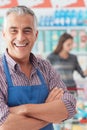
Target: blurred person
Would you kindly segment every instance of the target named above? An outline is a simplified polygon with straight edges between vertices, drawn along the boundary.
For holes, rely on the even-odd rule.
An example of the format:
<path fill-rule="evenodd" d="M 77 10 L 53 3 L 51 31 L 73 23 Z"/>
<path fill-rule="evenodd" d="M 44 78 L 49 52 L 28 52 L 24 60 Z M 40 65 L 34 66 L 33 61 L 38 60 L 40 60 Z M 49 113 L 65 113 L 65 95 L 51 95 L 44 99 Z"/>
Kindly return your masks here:
<path fill-rule="evenodd" d="M 77 71 L 84 79 L 87 75 L 87 70 L 83 71 L 82 70 L 77 59 L 76 55 L 70 54 L 70 52 L 73 48 L 73 38 L 70 34 L 66 33 L 65 33 L 61 35 L 59 39 L 59 41 L 57 45 L 55 50 L 50 54 L 49 54 L 47 58 L 54 67 L 57 70 L 55 71 L 59 73 L 61 78 L 67 87 L 67 88 L 71 93 L 75 94 L 76 93 L 77 95 L 77 90 L 76 83 L 73 77 L 74 70 L 75 71 Z"/>

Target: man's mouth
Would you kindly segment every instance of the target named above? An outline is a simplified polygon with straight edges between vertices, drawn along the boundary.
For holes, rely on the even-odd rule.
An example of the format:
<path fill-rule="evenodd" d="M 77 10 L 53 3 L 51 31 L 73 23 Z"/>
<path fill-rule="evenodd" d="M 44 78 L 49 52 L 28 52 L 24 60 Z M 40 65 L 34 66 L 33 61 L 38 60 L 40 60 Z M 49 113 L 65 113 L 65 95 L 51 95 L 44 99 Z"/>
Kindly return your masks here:
<path fill-rule="evenodd" d="M 29 44 L 27 43 L 21 44 L 15 43 L 13 44 L 17 47 L 25 47 Z"/>

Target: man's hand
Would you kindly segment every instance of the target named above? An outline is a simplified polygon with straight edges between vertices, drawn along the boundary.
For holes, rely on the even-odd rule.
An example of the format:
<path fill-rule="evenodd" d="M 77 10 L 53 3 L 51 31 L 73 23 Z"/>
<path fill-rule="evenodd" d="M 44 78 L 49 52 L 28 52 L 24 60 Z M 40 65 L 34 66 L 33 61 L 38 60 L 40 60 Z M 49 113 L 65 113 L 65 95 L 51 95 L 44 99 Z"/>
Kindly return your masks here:
<path fill-rule="evenodd" d="M 87 76 L 87 70 L 84 71 L 84 76 Z"/>
<path fill-rule="evenodd" d="M 54 89 L 53 87 L 53 89 L 48 96 L 48 97 L 45 102 L 48 103 L 46 102 L 51 102 L 55 100 L 61 99 L 63 95 L 64 92 L 63 89 L 55 87 Z"/>
<path fill-rule="evenodd" d="M 25 116 L 27 116 L 25 114 L 26 108 L 25 110 L 25 105 L 21 105 L 16 107 L 11 107 L 9 108 L 11 113 L 19 114 Z"/>

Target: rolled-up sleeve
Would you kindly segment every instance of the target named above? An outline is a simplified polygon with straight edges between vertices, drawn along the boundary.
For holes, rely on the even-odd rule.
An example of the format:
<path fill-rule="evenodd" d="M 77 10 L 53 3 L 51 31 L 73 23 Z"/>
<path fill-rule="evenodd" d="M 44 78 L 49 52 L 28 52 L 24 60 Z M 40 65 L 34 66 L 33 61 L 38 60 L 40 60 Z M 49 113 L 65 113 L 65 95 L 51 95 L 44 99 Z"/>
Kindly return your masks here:
<path fill-rule="evenodd" d="M 65 92 L 62 98 L 62 100 L 64 103 L 68 111 L 68 119 L 73 117 L 75 115 L 76 111 L 76 100 L 73 95 L 68 92 Z"/>

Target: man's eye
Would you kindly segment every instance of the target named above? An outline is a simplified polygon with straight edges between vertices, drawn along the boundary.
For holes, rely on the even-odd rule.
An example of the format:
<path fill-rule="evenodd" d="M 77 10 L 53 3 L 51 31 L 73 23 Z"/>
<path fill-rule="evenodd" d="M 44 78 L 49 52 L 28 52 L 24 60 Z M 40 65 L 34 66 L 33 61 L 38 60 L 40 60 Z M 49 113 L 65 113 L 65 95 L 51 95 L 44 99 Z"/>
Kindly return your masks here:
<path fill-rule="evenodd" d="M 25 33 L 31 33 L 32 31 L 28 29 L 24 30 Z"/>
<path fill-rule="evenodd" d="M 11 33 L 16 33 L 18 31 L 16 30 L 10 30 Z"/>

